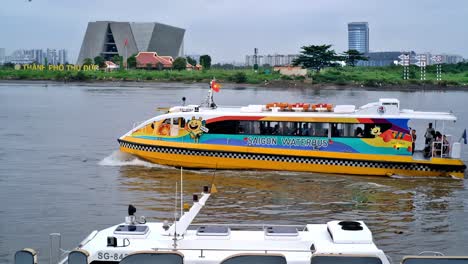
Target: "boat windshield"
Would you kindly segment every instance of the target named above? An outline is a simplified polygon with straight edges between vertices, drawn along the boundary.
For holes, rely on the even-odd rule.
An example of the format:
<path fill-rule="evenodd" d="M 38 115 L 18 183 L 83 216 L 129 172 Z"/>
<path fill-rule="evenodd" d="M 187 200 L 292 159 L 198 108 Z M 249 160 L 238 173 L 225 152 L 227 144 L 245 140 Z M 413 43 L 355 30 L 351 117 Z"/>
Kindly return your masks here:
<path fill-rule="evenodd" d="M 468 257 L 464 257 L 460 256 L 460 257 L 434 256 L 415 256 L 413 257 L 406 257 L 403 259 L 402 264 L 467 264 L 468 262 Z"/>
<path fill-rule="evenodd" d="M 311 259 L 311 264 L 382 264 L 382 262 L 378 257 L 364 256 L 313 256 Z"/>

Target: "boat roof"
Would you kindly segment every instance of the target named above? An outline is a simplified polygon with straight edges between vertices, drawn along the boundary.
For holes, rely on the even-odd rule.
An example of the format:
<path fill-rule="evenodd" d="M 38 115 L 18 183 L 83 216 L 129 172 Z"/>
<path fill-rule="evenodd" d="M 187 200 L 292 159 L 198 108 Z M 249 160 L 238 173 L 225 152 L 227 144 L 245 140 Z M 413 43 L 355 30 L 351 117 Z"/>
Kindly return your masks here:
<path fill-rule="evenodd" d="M 196 197 L 192 206 L 189 210 L 181 214 L 180 218 L 171 225 L 167 222 L 162 223 L 152 222 L 137 222 L 134 214 L 136 210 L 133 206 L 129 206 L 129 215 L 124 223 L 110 227 L 100 231 L 94 231 L 84 240 L 80 244 L 79 248 L 85 250 L 89 255 L 91 261 L 98 260 L 108 260 L 104 256 L 116 256 L 115 260 L 135 252 L 151 251 L 176 252 L 183 254 L 185 263 L 217 263 L 236 254 L 265 253 L 275 253 L 282 254 L 289 263 L 310 263 L 310 259 L 314 254 L 369 256 L 380 259 L 382 264 L 389 264 L 384 252 L 373 243 L 372 233 L 363 221 L 330 221 L 325 224 L 287 225 L 241 225 L 191 224 L 212 193 L 205 192 L 209 188 L 204 186 L 204 192 L 200 194 L 200 198 Z M 199 256 L 203 256 L 201 261 Z"/>
<path fill-rule="evenodd" d="M 422 120 L 456 121 L 457 117 L 453 113 L 445 112 L 435 112 L 417 111 L 410 109 L 405 109 L 393 111 L 388 111 L 384 113 L 379 113 L 368 108 L 352 109 L 348 111 L 336 111 L 336 109 L 341 109 L 339 105 L 334 107 L 333 111 L 316 112 L 308 111 L 273 111 L 263 108 L 263 105 L 250 105 L 245 107 L 237 106 L 220 106 L 216 108 L 208 108 L 200 107 L 197 112 L 196 110 L 188 111 L 169 111 L 169 113 L 175 113 L 186 112 L 212 116 L 258 116 L 282 117 L 317 118 L 372 118 L 399 119 Z M 183 106 L 170 108 L 173 109 L 183 109 Z M 187 106 L 186 110 L 193 106 Z"/>

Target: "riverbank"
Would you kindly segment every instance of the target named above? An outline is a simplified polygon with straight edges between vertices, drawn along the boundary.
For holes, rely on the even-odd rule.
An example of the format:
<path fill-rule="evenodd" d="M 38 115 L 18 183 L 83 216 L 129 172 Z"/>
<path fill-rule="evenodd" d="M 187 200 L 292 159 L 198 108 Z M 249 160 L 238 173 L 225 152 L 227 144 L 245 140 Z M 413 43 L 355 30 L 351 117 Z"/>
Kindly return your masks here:
<path fill-rule="evenodd" d="M 203 71 L 169 71 L 135 70 L 107 72 L 103 71 L 43 71 L 4 69 L 0 69 L 0 81 L 5 82 L 23 81 L 73 83 L 102 83 L 115 86 L 139 86 L 146 83 L 176 82 L 181 83 L 208 83 L 213 78 L 224 84 L 230 84 L 234 86 L 245 85 L 278 88 L 298 87 L 305 88 L 316 88 L 331 87 L 344 88 L 349 87 L 372 88 L 381 88 L 402 90 L 425 89 L 463 89 L 468 87 L 468 68 L 456 69 L 448 68 L 447 72 L 443 73 L 443 81 L 437 81 L 434 73 L 429 66 L 426 75 L 427 80 L 419 80 L 418 71 L 416 67 L 410 69 L 410 80 L 401 79 L 402 67 L 355 67 L 331 68 L 323 70 L 319 73 L 311 73 L 306 77 L 298 76 L 294 77 L 282 75 L 278 73 L 265 70 L 254 71 L 245 69 L 241 70 L 227 70 L 215 69 Z"/>
<path fill-rule="evenodd" d="M 224 89 L 249 88 L 293 89 L 329 90 L 346 90 L 359 89 L 373 91 L 468 91 L 468 87 L 464 86 L 445 86 L 428 84 L 418 85 L 414 85 L 410 84 L 406 85 L 387 85 L 379 86 L 347 85 L 342 85 L 319 83 L 321 84 L 306 83 L 298 81 L 272 81 L 265 84 L 242 84 L 226 82 L 221 83 Z M 0 86 L 4 85 L 13 86 L 31 85 L 44 86 L 61 86 L 65 85 L 70 86 L 82 86 L 105 87 L 128 87 L 149 88 L 161 85 L 162 84 L 166 87 L 179 87 L 180 84 L 197 86 L 204 85 L 208 88 L 208 82 L 181 82 L 147 81 L 69 81 L 69 82 L 49 80 L 0 80 Z"/>

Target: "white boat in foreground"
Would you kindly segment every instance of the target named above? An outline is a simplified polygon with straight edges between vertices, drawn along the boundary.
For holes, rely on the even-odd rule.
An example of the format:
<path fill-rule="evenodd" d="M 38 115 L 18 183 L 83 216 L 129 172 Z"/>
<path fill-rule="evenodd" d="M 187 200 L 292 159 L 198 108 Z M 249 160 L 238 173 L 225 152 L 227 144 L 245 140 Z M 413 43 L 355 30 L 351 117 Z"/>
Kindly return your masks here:
<path fill-rule="evenodd" d="M 252 264 L 273 263 L 271 264 L 302 263 L 325 264 L 337 263 L 368 264 L 390 264 L 389 260 L 383 251 L 374 244 L 372 233 L 363 221 L 331 221 L 325 224 L 307 224 L 302 226 L 284 225 L 215 225 L 211 224 L 195 225 L 191 223 L 212 193 L 206 185 L 200 196 L 194 194 L 192 207 L 177 220 L 171 223 L 166 221 L 162 223 L 147 223 L 144 217 L 136 218 L 134 214 L 137 210 L 130 204 L 125 222 L 99 231 L 95 230 L 82 241 L 77 248 L 68 252 L 59 263 L 80 264 L 110 264 L 114 263 L 129 264 L 143 264 L 156 263 L 173 264 L 192 263 Z M 468 257 L 455 257 L 433 256 L 425 257 L 418 256 L 404 258 L 403 264 L 451 263 L 455 264 L 468 263 Z M 15 253 L 15 264 L 30 264 L 37 263 L 35 251 L 31 249 L 24 249 Z"/>

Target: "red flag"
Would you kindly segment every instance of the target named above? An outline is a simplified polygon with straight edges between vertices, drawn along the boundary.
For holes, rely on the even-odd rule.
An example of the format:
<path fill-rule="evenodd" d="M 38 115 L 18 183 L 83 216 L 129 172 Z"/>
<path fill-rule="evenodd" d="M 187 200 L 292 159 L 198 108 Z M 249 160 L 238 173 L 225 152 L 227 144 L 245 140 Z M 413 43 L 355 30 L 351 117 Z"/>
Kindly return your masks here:
<path fill-rule="evenodd" d="M 124 42 L 124 46 L 127 46 L 128 44 L 128 38 L 126 38 Z"/>
<path fill-rule="evenodd" d="M 210 83 L 211 89 L 216 92 L 219 92 L 221 87 L 221 85 L 214 80 L 213 79 Z"/>

